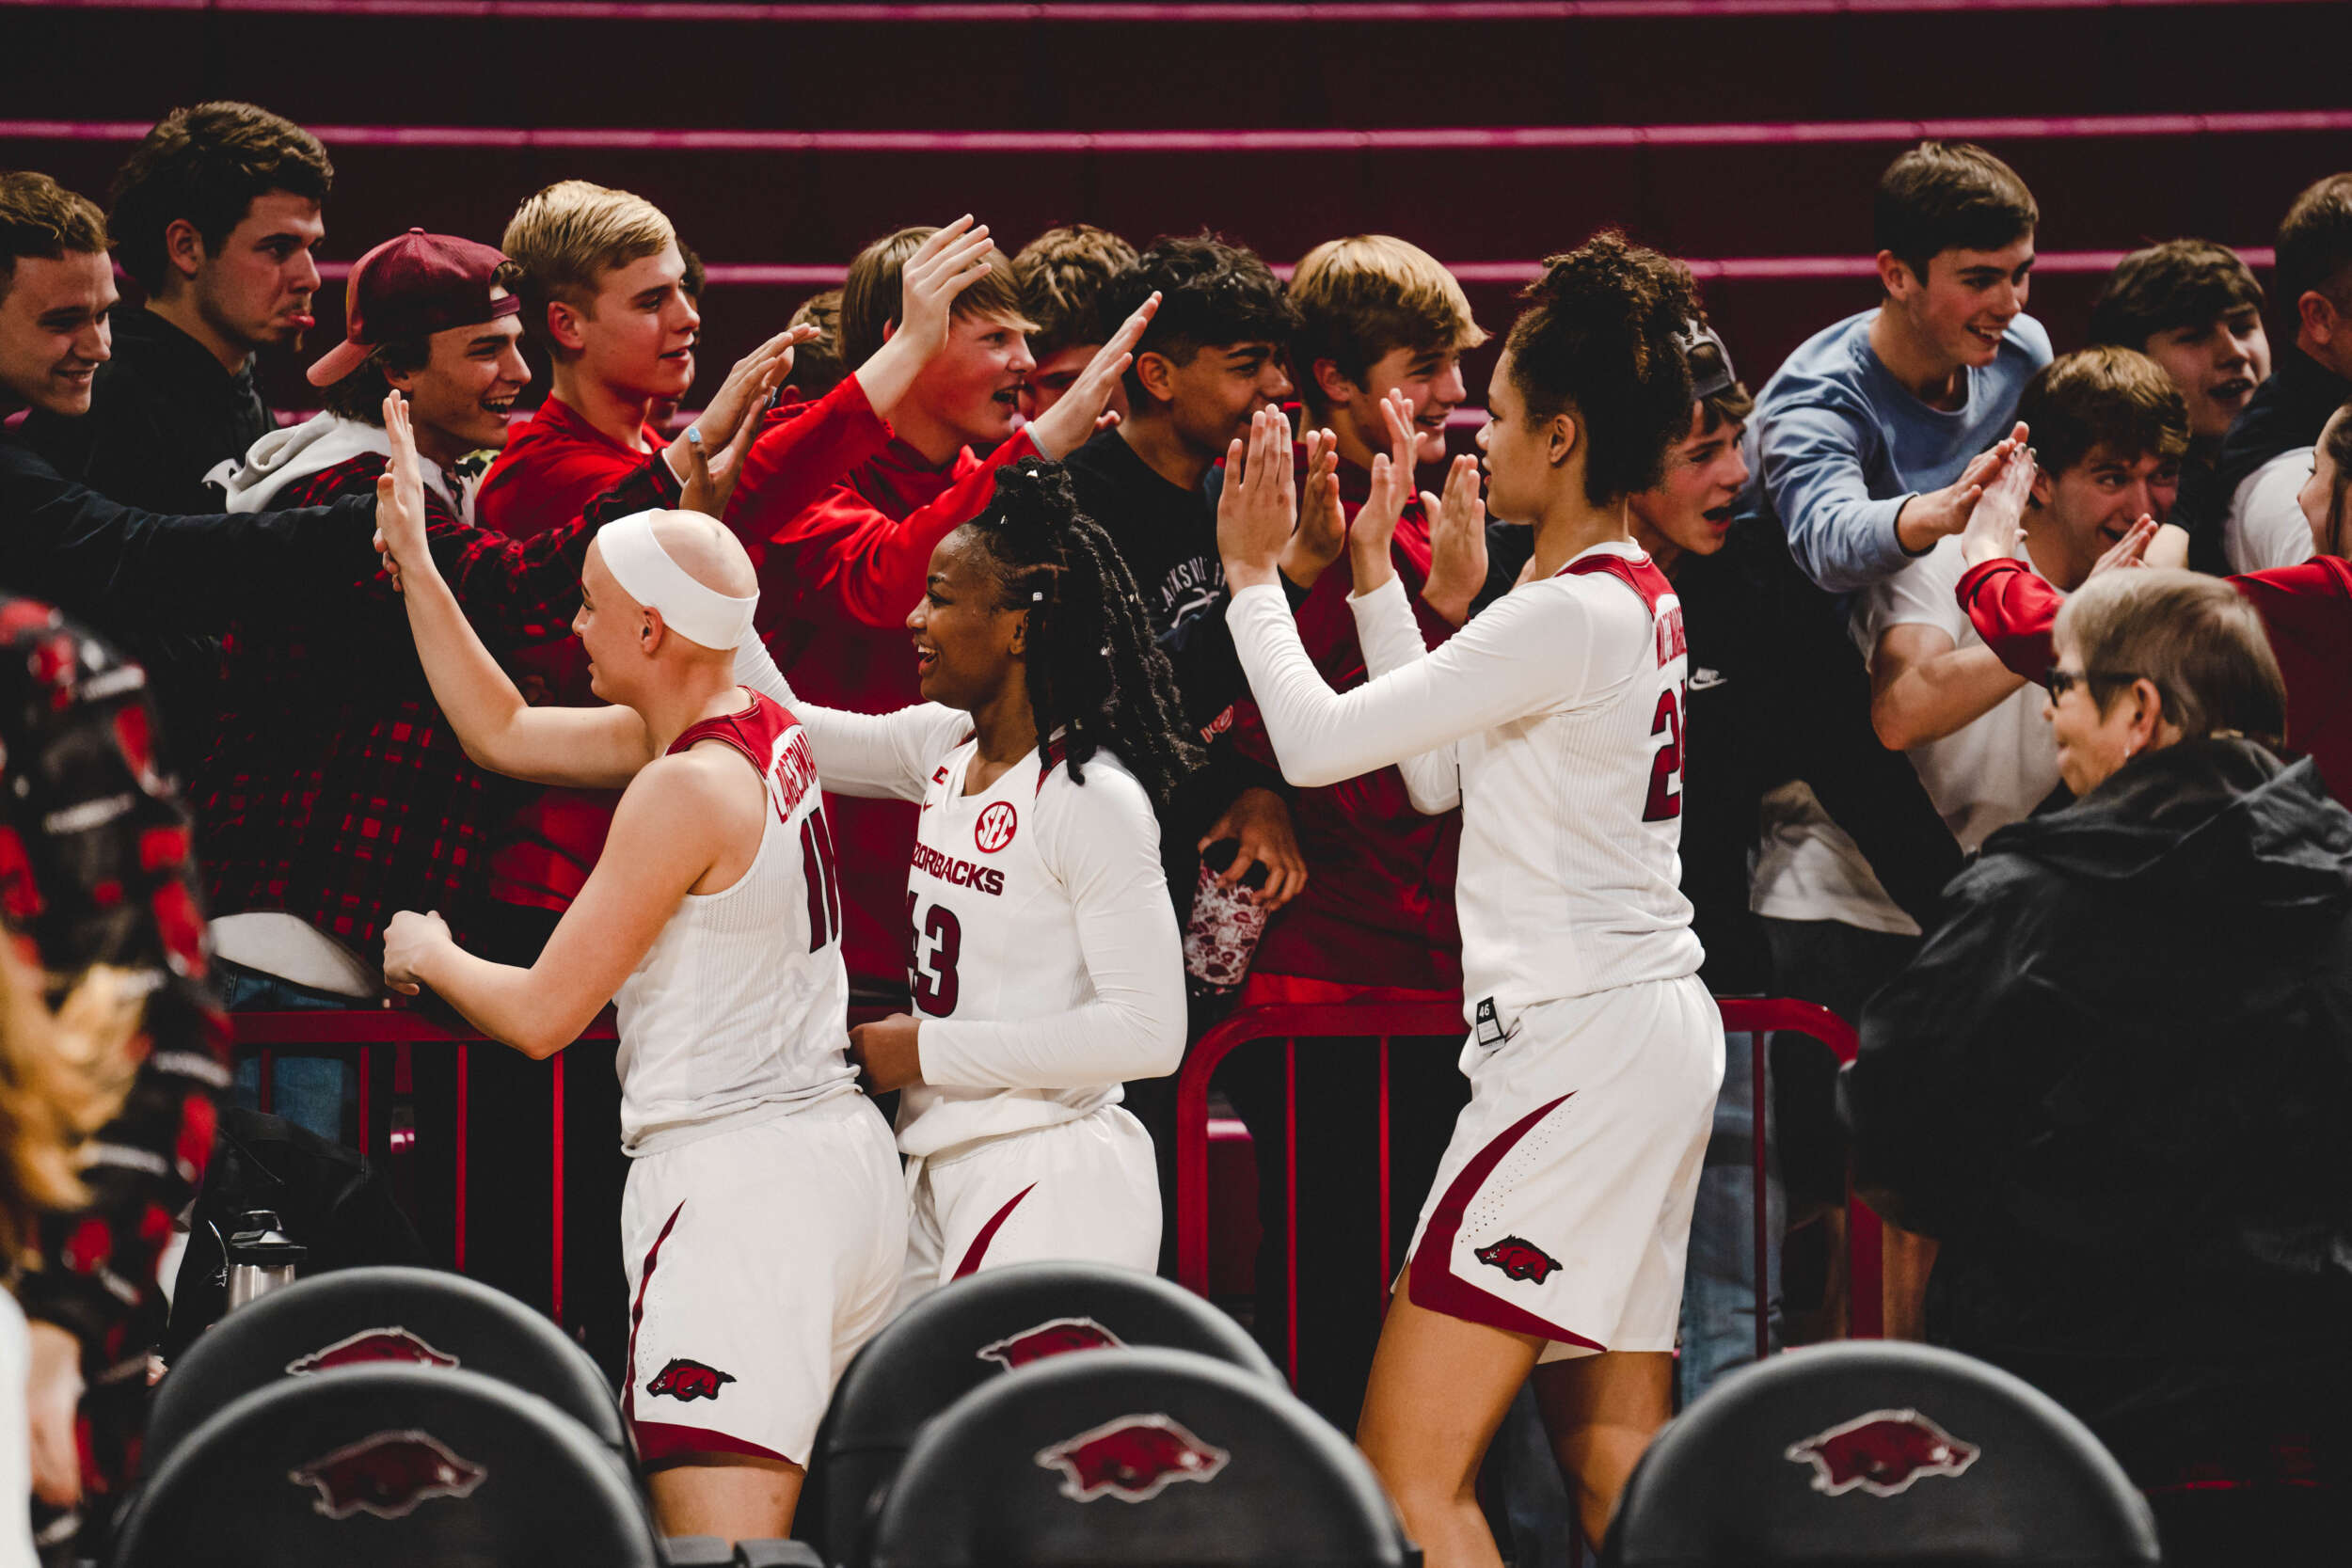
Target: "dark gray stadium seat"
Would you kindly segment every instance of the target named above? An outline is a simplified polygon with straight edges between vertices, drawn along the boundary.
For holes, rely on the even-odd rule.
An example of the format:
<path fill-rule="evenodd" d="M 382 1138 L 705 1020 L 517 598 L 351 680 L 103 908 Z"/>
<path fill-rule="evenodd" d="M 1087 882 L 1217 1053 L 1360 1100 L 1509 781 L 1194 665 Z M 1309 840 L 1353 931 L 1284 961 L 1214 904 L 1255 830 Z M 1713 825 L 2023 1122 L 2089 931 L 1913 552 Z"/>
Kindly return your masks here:
<path fill-rule="evenodd" d="M 158 1387 L 145 1440 L 145 1469 L 152 1475 L 187 1435 L 234 1400 L 278 1380 L 358 1367 L 391 1364 L 461 1367 L 527 1390 L 553 1403 L 618 1456 L 630 1453 L 613 1394 L 592 1360 L 549 1320 L 509 1295 L 462 1275 L 423 1269 L 387 1266 L 345 1270 L 285 1287 L 227 1316 L 192 1345 Z"/>
<path fill-rule="evenodd" d="M 1106 1343 L 1184 1349 L 1216 1358 L 1280 1387 L 1279 1376 L 1253 1339 L 1232 1319 L 1198 1296 L 1158 1277 L 1105 1265 L 1068 1262 L 1030 1264 L 993 1270 L 955 1282 L 919 1301 L 869 1341 L 843 1374 L 818 1433 L 795 1526 L 796 1537 L 818 1544 L 828 1562 L 847 1560 L 873 1499 L 889 1480 L 923 1423 L 968 1392 L 1040 1357 Z"/>
<path fill-rule="evenodd" d="M 597 1568 L 660 1568 L 655 1528 L 625 1464 L 584 1428 L 545 1400 L 477 1372 L 380 1365 L 276 1381 L 234 1402 L 183 1439 L 152 1474 L 119 1530 L 110 1568 L 413 1568 L 417 1565 L 594 1564 Z"/>
<path fill-rule="evenodd" d="M 1137 1349 L 1035 1363 L 974 1390 L 921 1431 L 887 1493 L 851 1568 L 1403 1568 L 1419 1562 L 1366 1460 L 1336 1431 L 1273 1381 L 1190 1352 Z"/>
<path fill-rule="evenodd" d="M 2160 1561 L 2148 1505 L 2087 1427 L 2050 1399 L 2010 1374 L 1953 1352 L 1899 1341 L 1854 1341 L 1798 1351 L 1733 1374 L 1670 1424 L 1638 1465 L 1602 1552 L 1604 1568 L 1812 1568 L 1827 1565 L 1971 1564 L 1990 1568 L 2134 1568 Z"/>

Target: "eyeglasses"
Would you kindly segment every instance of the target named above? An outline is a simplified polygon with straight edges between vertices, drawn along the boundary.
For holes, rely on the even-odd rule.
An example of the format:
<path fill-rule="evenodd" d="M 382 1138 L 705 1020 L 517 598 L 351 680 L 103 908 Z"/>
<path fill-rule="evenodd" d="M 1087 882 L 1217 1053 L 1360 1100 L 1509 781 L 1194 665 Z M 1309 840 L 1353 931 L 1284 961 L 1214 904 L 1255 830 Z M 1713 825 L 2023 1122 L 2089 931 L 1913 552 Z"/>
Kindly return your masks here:
<path fill-rule="evenodd" d="M 2043 673 L 2042 681 L 2053 701 L 2062 700 L 2066 693 L 2077 685 L 2091 686 L 2117 686 L 2127 685 L 2143 677 L 2135 673 L 2106 672 L 2073 672 L 2054 667 Z"/>

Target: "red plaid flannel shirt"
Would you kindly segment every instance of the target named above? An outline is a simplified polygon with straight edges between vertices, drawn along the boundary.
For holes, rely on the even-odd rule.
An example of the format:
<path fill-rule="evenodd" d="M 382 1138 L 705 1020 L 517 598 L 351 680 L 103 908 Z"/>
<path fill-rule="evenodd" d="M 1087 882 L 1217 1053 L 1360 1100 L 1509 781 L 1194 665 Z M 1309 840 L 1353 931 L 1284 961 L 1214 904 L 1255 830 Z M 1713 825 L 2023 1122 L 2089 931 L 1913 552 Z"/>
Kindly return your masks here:
<path fill-rule="evenodd" d="M 222 721 L 215 747 L 193 783 L 211 910 L 215 916 L 256 910 L 290 911 L 356 948 L 373 945 L 393 911 L 438 910 L 458 927 L 485 887 L 485 833 L 512 810 L 522 787 L 476 768 L 433 700 L 399 600 L 380 570 L 326 604 L 289 605 L 276 625 L 239 624 L 228 638 Z M 427 487 L 428 539 L 436 561 L 476 630 L 495 655 L 565 636 L 579 603 L 579 578 L 587 546 L 600 524 L 650 507 L 676 505 L 677 484 L 667 464 L 652 463 L 592 503 L 575 522 L 520 540 L 462 521 Z M 326 503 L 356 493 L 373 494 L 384 459 L 366 454 L 290 483 L 274 499 L 284 508 Z"/>

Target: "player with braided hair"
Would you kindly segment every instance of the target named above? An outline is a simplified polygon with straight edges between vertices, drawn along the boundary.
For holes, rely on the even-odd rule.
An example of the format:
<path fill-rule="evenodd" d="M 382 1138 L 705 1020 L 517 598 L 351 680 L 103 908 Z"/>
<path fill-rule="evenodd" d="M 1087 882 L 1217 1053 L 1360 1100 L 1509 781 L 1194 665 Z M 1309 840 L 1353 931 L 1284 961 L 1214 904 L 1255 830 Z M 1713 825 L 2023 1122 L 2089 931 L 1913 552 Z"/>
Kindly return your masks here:
<path fill-rule="evenodd" d="M 1499 1563 L 1473 1491 L 1478 1465 L 1517 1389 L 1535 1371 L 1538 1402 L 1589 1536 L 1597 1542 L 1635 1460 L 1668 1415 L 1671 1366 L 1692 1212 L 1724 1054 L 1721 1020 L 1696 974 L 1703 955 L 1677 881 L 1686 643 L 1675 590 L 1631 537 L 1629 499 L 1656 484 L 1690 420 L 1693 387 L 1680 339 L 1699 309 L 1686 269 L 1607 232 L 1547 264 L 1493 373 L 1483 448 L 1492 510 L 1534 531 L 1534 559 L 1519 585 L 1435 652 L 1427 649 L 1391 562 L 1390 537 L 1411 480 L 1382 455 L 1350 535 L 1355 617 L 1371 680 L 1334 694 L 1305 652 L 1275 569 L 1296 515 L 1288 434 L 1278 418 L 1259 418 L 1248 454 L 1234 442 L 1218 518 L 1235 643 L 1285 775 L 1298 786 L 1320 786 L 1395 763 L 1421 811 L 1463 811 L 1458 896 L 1468 1038 L 1460 1064 L 1471 1085 L 1384 1323 L 1358 1434 L 1434 1568 Z M 1478 528 L 1478 467 L 1465 457 L 1424 508 Z"/>
<path fill-rule="evenodd" d="M 979 1267 L 1075 1258 L 1152 1270 L 1162 1218 L 1151 1135 L 1120 1104 L 1122 1081 L 1172 1072 L 1186 1035 L 1180 941 L 1160 864 L 1156 810 L 1199 758 L 1136 583 L 1102 527 L 1080 511 L 1060 464 L 1025 457 L 999 469 L 990 504 L 934 547 L 924 597 L 909 617 L 924 704 L 875 717 L 800 702 L 756 638 L 738 647 L 737 680 L 787 705 L 804 725 L 828 790 L 921 802 L 906 896 L 914 1012 L 857 1026 L 850 1048 L 872 1091 L 903 1090 L 898 1126 L 912 1210 L 898 1306 Z"/>

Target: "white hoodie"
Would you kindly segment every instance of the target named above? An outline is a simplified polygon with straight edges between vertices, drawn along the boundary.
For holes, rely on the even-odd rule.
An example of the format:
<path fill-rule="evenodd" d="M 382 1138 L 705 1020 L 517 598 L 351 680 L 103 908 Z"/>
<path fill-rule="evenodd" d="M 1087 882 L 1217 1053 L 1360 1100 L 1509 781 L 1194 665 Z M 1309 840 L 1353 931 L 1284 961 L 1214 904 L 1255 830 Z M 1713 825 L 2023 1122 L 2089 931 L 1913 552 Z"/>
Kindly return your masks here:
<path fill-rule="evenodd" d="M 258 438 L 242 460 L 225 459 L 204 476 L 226 491 L 228 512 L 257 513 L 268 509 L 274 497 L 289 483 L 367 454 L 389 458 L 390 451 L 387 434 L 378 426 L 324 412 L 300 424 L 274 430 Z M 464 521 L 473 521 L 473 483 L 454 486 L 437 464 L 421 463 L 424 483 Z"/>

